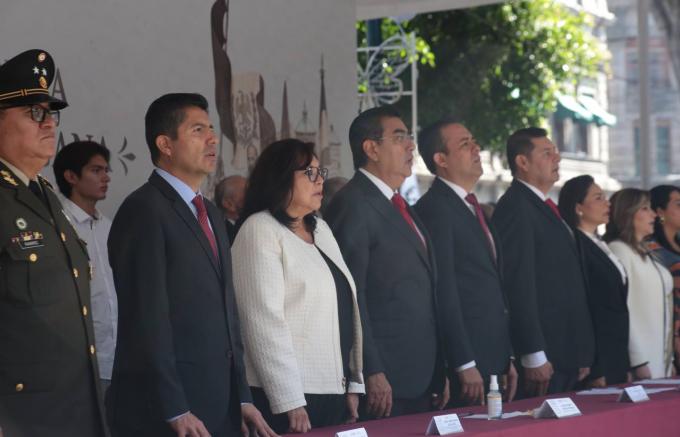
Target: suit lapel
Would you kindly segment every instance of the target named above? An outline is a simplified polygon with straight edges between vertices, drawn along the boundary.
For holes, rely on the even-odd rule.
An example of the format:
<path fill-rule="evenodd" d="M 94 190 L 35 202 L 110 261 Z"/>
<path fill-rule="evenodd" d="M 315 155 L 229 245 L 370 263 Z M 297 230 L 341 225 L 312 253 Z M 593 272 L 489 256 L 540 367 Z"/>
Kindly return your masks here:
<path fill-rule="evenodd" d="M 156 187 L 171 201 L 173 209 L 182 219 L 198 240 L 215 271 L 217 275 L 221 278 L 221 270 L 215 258 L 208 240 L 193 213 L 172 186 L 170 185 L 160 176 L 157 173 L 153 172 L 148 181 Z"/>
<path fill-rule="evenodd" d="M 362 188 L 370 205 L 379 213 L 397 230 L 396 234 L 400 235 L 407 240 L 414 246 L 422 260 L 431 271 L 432 265 L 429 252 L 424 246 L 422 241 L 415 231 L 409 225 L 406 221 L 392 204 L 374 184 L 364 175 L 360 172 L 357 172 L 354 177 Z M 422 224 L 411 208 L 407 206 L 409 213 L 423 235 L 429 247 L 431 246 Z"/>
<path fill-rule="evenodd" d="M 571 234 L 571 233 L 567 227 L 568 225 L 558 217 L 556 215 L 549 206 L 525 185 L 521 182 L 513 179 L 512 186 L 519 190 L 529 201 L 533 203 L 535 207 L 553 223 L 559 224 L 560 231 L 566 235 L 570 243 L 570 246 L 574 252 L 578 255 L 578 250 L 575 241 L 575 236 Z"/>
<path fill-rule="evenodd" d="M 618 268 L 614 263 L 606 252 L 599 247 L 586 235 L 582 234 L 581 237 L 585 250 L 599 259 L 599 262 L 606 266 L 614 275 L 615 273 L 617 278 L 621 278 L 621 273 Z M 621 296 L 624 300 L 625 303 L 627 297 L 625 293 L 625 285 L 622 279 L 620 280 L 621 285 L 620 290 L 622 291 Z M 588 258 L 586 257 L 585 261 L 588 262 Z"/>
<path fill-rule="evenodd" d="M 46 204 L 40 201 L 33 192 L 31 192 L 25 184 L 6 166 L 0 161 L 0 179 L 3 185 L 10 187 L 15 190 L 15 199 L 30 209 L 49 224 L 53 225 L 54 222 Z"/>
<path fill-rule="evenodd" d="M 488 238 L 481 225 L 475 213 L 470 210 L 465 202 L 448 186 L 442 181 L 436 178 L 432 186 L 436 193 L 443 196 L 446 205 L 448 205 L 453 209 L 454 213 L 464 221 L 464 228 L 474 230 L 473 233 L 480 243 L 484 246 L 489 257 L 495 267 L 497 267 L 497 261 L 494 257 L 489 244 Z M 499 252 L 497 242 L 493 241 L 496 247 L 496 252 Z M 490 229 L 490 222 L 487 218 L 486 222 Z"/>

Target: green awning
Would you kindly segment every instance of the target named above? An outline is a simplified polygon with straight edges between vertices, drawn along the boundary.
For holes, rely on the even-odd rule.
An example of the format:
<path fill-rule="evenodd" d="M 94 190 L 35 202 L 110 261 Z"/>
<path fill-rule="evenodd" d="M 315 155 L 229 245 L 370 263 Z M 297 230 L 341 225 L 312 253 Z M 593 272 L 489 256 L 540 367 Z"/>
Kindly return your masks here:
<path fill-rule="evenodd" d="M 578 98 L 578 102 L 591 113 L 593 114 L 593 118 L 595 123 L 600 126 L 604 125 L 611 126 L 615 125 L 617 121 L 617 117 L 604 109 L 594 98 L 587 96 L 583 95 Z"/>
<path fill-rule="evenodd" d="M 594 115 L 574 98 L 574 96 L 558 94 L 557 98 L 558 102 L 556 113 L 557 117 L 562 118 L 570 117 L 577 121 L 588 123 L 592 122 L 594 119 Z"/>

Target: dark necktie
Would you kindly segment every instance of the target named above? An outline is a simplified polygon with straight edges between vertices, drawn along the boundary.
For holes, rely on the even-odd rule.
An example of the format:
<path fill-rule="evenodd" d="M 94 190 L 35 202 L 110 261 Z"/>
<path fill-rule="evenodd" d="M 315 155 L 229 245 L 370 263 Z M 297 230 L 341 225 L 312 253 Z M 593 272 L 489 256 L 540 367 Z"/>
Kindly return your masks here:
<path fill-rule="evenodd" d="M 192 204 L 196 207 L 197 211 L 197 217 L 200 225 L 205 235 L 209 242 L 216 260 L 219 259 L 218 253 L 217 246 L 214 234 L 209 225 L 206 207 L 202 197 L 200 194 L 194 197 Z"/>
<path fill-rule="evenodd" d="M 494 243 L 493 242 L 493 238 L 480 205 L 474 193 L 469 193 L 465 198 L 466 201 L 472 205 L 475 211 L 475 214 L 487 238 L 487 242 L 493 256 L 495 260 L 497 256 Z"/>
<path fill-rule="evenodd" d="M 39 200 L 44 204 L 46 204 L 46 200 L 41 189 L 39 185 L 35 180 L 31 180 L 28 185 L 29 190 L 34 193 Z"/>
<path fill-rule="evenodd" d="M 415 224 L 407 209 L 406 203 L 402 196 L 398 193 L 395 193 L 391 199 L 392 203 L 397 210 L 404 219 L 416 234 L 421 242 L 425 245 L 420 233 L 419 233 Z"/>
<path fill-rule="evenodd" d="M 557 206 L 552 200 L 552 199 L 549 198 L 545 200 L 545 202 L 550 208 L 557 217 L 561 220 L 563 220 L 562 219 L 561 215 Z"/>

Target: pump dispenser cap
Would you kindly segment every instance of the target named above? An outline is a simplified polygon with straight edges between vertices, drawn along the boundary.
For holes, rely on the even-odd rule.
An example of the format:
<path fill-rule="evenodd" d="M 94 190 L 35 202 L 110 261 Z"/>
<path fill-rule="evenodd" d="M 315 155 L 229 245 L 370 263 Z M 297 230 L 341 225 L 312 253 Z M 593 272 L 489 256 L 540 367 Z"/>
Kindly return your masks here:
<path fill-rule="evenodd" d="M 498 385 L 497 376 L 495 375 L 490 375 L 490 390 L 494 391 L 498 391 L 499 387 Z"/>

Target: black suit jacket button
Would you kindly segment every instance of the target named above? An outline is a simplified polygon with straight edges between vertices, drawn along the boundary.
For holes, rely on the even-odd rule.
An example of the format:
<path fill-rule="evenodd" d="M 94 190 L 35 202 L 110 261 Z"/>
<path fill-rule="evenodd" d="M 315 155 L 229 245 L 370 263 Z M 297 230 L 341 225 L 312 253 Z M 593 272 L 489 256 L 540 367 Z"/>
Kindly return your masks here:
<path fill-rule="evenodd" d="M 233 352 L 231 350 L 226 353 L 226 357 L 231 360 L 233 357 Z"/>

